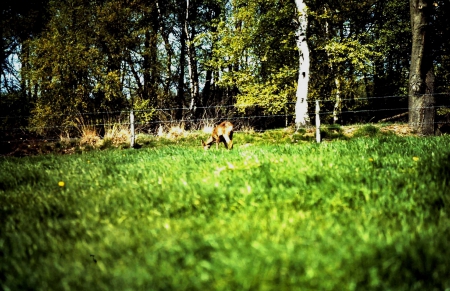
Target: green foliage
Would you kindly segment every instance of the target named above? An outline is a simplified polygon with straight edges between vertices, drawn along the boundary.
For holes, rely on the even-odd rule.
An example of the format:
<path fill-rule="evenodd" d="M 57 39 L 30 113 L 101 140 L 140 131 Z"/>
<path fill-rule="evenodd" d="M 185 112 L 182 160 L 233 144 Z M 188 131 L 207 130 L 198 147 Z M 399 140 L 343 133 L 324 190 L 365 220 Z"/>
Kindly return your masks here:
<path fill-rule="evenodd" d="M 151 107 L 151 103 L 149 99 L 144 99 L 139 97 L 135 97 L 133 101 L 133 108 L 135 111 L 136 124 L 145 124 L 152 120 L 156 112 L 156 110 L 155 109 Z"/>
<path fill-rule="evenodd" d="M 198 145 L 181 142 L 177 144 L 139 149 L 118 150 L 59 156 L 49 155 L 24 158 L 1 158 L 0 163 L 0 283 L 3 289 L 61 290 L 66 289 L 89 290 L 343 290 L 444 290 L 450 288 L 449 215 L 449 152 L 446 146 L 450 141 L 448 136 L 421 138 L 382 137 L 376 138 L 361 138 L 337 142 L 292 144 L 289 140 L 279 142 L 281 132 L 271 131 L 254 136 L 261 139 L 259 145 L 244 146 L 245 134 L 236 134 L 234 150 L 205 151 Z"/>
<path fill-rule="evenodd" d="M 38 38 L 29 43 L 31 53 L 26 60 L 29 64 L 24 71 L 35 90 L 35 102 L 31 117 L 30 124 L 38 133 L 46 133 L 48 127 L 55 127 L 69 125 L 74 121 L 75 114 L 92 108 L 90 95 L 91 91 L 95 91 L 93 85 L 89 80 L 89 74 L 99 70 L 96 66 L 100 57 L 99 51 L 91 46 L 92 40 L 86 28 L 88 15 L 84 14 L 81 4 L 76 1 L 72 1 L 72 6 L 55 2 L 51 2 L 52 17 L 45 32 Z"/>
<path fill-rule="evenodd" d="M 239 77 L 237 83 L 239 86 L 241 93 L 237 95 L 237 100 L 236 105 L 240 111 L 244 112 L 248 108 L 255 108 L 255 105 L 265 109 L 270 114 L 275 114 L 286 111 L 287 103 L 294 100 L 295 92 L 295 86 L 289 86 L 289 82 L 295 78 L 296 70 L 292 70 L 286 67 L 279 70 L 276 74 L 272 74 L 269 80 L 264 83 L 257 83 L 253 78 L 240 73 L 236 75 Z"/>
<path fill-rule="evenodd" d="M 380 53 L 374 50 L 373 44 L 361 44 L 360 41 L 349 39 L 338 40 L 340 41 L 331 40 L 325 45 L 324 49 L 330 58 L 330 63 L 335 66 L 342 66 L 349 63 L 361 74 L 367 73 L 371 70 L 372 66 L 372 60 L 376 57 L 381 57 Z"/>
<path fill-rule="evenodd" d="M 30 125 L 40 133 L 46 133 L 49 127 L 74 126 L 74 115 L 81 113 L 120 111 L 130 107 L 128 96 L 135 96 L 141 103 L 138 110 L 151 110 L 157 106 L 184 107 L 187 103 L 182 91 L 191 84 L 184 84 L 184 68 L 187 63 L 180 50 L 183 36 L 185 10 L 171 2 L 132 1 L 126 5 L 117 0 L 93 1 L 70 0 L 65 2 L 53 1 L 36 9 L 24 9 L 31 17 L 17 20 L 13 17 L 25 15 L 18 7 L 8 4 L 8 12 L 2 20 L 5 28 L 6 54 L 18 52 L 18 59 L 21 64 L 19 86 L 21 91 L 26 92 L 26 112 L 31 112 Z M 298 54 L 295 44 L 295 4 L 291 1 L 275 0 L 191 2 L 189 28 L 193 34 L 196 60 L 199 77 L 205 91 L 200 94 L 202 100 L 196 100 L 195 104 L 206 107 L 219 102 L 237 104 L 241 110 L 240 114 L 268 114 L 294 111 L 292 106 L 285 106 L 294 100 L 296 85 Z M 409 67 L 410 33 L 408 0 L 395 1 L 362 1 L 357 3 L 342 1 L 308 1 L 309 23 L 307 38 L 312 57 L 310 92 L 310 99 L 343 100 L 337 110 L 377 109 L 386 107 L 380 100 L 365 102 L 354 101 L 356 97 L 405 94 Z M 441 76 L 439 88 L 445 88 L 447 71 L 445 64 L 448 58 L 445 38 L 436 38 L 434 48 L 443 54 L 436 61 L 436 72 Z M 436 1 L 436 19 L 439 30 L 448 31 L 445 16 L 449 6 L 443 1 Z M 171 113 L 181 119 L 181 109 L 167 114 L 149 111 L 136 118 L 144 123 L 156 117 L 168 120 Z M 30 22 L 38 21 L 37 14 L 46 11 L 49 22 L 39 21 L 39 29 L 46 24 L 44 32 L 31 35 Z M 400 103 L 390 103 L 387 107 L 395 109 Z M 368 117 L 357 116 L 352 122 Z M 25 27 L 25 36 L 18 32 Z"/>
<path fill-rule="evenodd" d="M 355 137 L 367 136 L 370 137 L 376 136 L 380 131 L 378 127 L 374 126 L 369 124 L 370 125 L 365 125 L 357 129 L 354 134 Z"/>
<path fill-rule="evenodd" d="M 294 28 L 291 23 L 295 16 L 295 9 L 293 3 L 281 1 L 267 1 L 254 0 L 250 1 L 235 1 L 228 13 L 227 18 L 217 24 L 217 31 L 209 37 L 215 40 L 215 46 L 213 58 L 208 64 L 212 67 L 223 71 L 218 82 L 219 86 L 235 88 L 240 92 L 236 95 L 238 105 L 243 112 L 247 106 L 258 105 L 267 113 L 278 113 L 285 110 L 286 103 L 294 100 L 295 94 L 295 85 L 298 68 L 292 63 L 298 63 L 295 42 Z"/>
<path fill-rule="evenodd" d="M 381 100 L 375 99 L 368 104 L 353 100 L 370 96 L 382 96 L 403 95 L 407 94 L 407 88 L 410 53 L 410 29 L 409 4 L 407 0 L 401 1 L 361 1 L 357 3 L 345 1 L 310 2 L 310 25 L 308 31 L 308 38 L 311 49 L 311 71 L 310 94 L 312 98 L 335 100 L 339 98 L 344 99 L 339 106 L 353 111 L 368 106 L 374 109 L 388 108 Z M 404 107 L 404 103 L 396 102 L 390 102 L 390 108 Z M 381 112 L 374 111 L 374 114 L 385 114 Z"/>
<path fill-rule="evenodd" d="M 132 61 L 127 49 L 139 47 L 139 35 L 128 33 L 132 30 L 130 20 L 133 16 L 130 9 L 125 7 L 118 1 L 106 1 L 102 6 L 94 2 L 88 4 L 78 0 L 72 0 L 68 2 L 51 1 L 49 6 L 51 17 L 46 30 L 40 37 L 27 43 L 31 53 L 24 59 L 29 65 L 24 67 L 23 74 L 29 81 L 33 89 L 34 101 L 30 124 L 34 130 L 40 133 L 48 133 L 50 127 L 58 129 L 74 125 L 75 117 L 78 113 L 111 112 L 117 112 L 130 107 L 125 95 L 124 86 L 125 79 L 132 79 L 131 73 L 124 70 L 124 65 Z M 139 95 L 141 99 L 149 100 L 149 96 L 135 90 L 128 88 L 132 95 Z M 134 78 L 139 78 L 140 70 L 134 69 Z M 106 123 L 103 121 L 91 120 L 95 123 Z"/>
<path fill-rule="evenodd" d="M 115 112 L 131 107 L 129 96 L 134 96 L 136 110 L 150 110 L 135 118 L 145 123 L 151 119 L 167 120 L 184 118 L 181 110 L 152 112 L 155 107 L 174 108 L 188 107 L 188 89 L 198 74 L 199 88 L 204 88 L 195 102 L 197 108 L 221 104 L 237 104 L 241 110 L 240 114 L 275 114 L 283 112 L 293 113 L 293 106 L 285 106 L 294 101 L 299 60 L 296 44 L 296 11 L 294 1 L 280 0 L 224 0 L 190 1 L 190 8 L 173 1 L 124 1 L 115 0 L 95 1 L 73 0 L 62 1 L 33 0 L 30 5 L 22 5 L 9 1 L 4 7 L 1 22 L 4 48 L 1 63 L 4 75 L 1 83 L 2 106 L 7 105 L 29 117 L 29 122 L 21 120 L 20 125 L 30 125 L 34 131 L 44 134 L 51 128 L 64 131 L 75 123 L 74 118 L 78 113 Z M 359 112 L 355 117 L 342 122 L 361 122 L 373 117 L 377 120 L 384 118 L 386 110 L 405 107 L 404 99 L 387 103 L 380 98 L 362 102 L 357 100 L 369 96 L 407 95 L 411 45 L 411 30 L 408 0 L 371 1 L 308 1 L 308 19 L 307 40 L 311 55 L 309 100 L 341 101 L 335 109 Z M 448 38 L 450 27 L 447 17 L 450 7 L 448 1 L 436 0 L 432 5 L 435 12 L 432 23 L 435 34 L 432 43 L 436 76 L 436 92 L 443 93 L 448 92 L 450 83 Z M 186 41 L 195 48 L 191 52 L 195 62 L 188 62 L 185 46 Z M 218 115 L 202 109 L 195 112 L 197 119 L 205 114 Z M 187 73 L 189 63 L 198 65 L 196 72 Z M 184 36 L 185 23 L 192 35 Z M 447 105 L 447 101 L 437 100 L 436 105 Z M 368 117 L 367 110 L 373 110 L 375 116 Z M 12 113 L 6 115 L 9 126 Z M 335 108 L 330 101 L 328 111 Z M 187 11 L 190 18 L 184 23 Z M 92 120 L 101 124 L 105 120 Z"/>
<path fill-rule="evenodd" d="M 320 129 L 321 139 L 345 139 L 349 138 L 344 135 L 342 130 L 340 126 L 338 125 L 328 125 L 324 127 L 323 127 Z"/>

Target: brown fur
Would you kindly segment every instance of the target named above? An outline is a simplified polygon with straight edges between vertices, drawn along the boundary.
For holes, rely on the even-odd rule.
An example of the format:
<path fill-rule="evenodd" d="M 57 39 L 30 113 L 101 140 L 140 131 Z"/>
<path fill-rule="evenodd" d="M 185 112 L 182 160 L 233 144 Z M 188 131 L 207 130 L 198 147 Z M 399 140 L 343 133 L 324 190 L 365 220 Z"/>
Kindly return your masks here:
<path fill-rule="evenodd" d="M 219 143 L 222 141 L 227 149 L 231 150 L 233 146 L 232 137 L 233 139 L 233 125 L 232 123 L 228 121 L 224 121 L 214 128 L 211 137 L 209 137 L 205 143 L 202 139 L 202 145 L 205 150 L 208 150 L 215 141 L 216 145 L 216 149 L 220 148 L 219 147 Z"/>

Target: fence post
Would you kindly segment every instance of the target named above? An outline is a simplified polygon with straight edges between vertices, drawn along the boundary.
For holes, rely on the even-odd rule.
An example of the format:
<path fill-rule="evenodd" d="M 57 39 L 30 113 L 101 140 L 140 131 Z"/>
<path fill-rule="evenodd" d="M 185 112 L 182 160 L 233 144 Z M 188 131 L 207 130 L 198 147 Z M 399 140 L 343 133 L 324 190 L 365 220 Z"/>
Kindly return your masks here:
<path fill-rule="evenodd" d="M 316 107 L 315 111 L 316 115 L 315 121 L 316 119 L 316 142 L 319 143 L 321 142 L 320 129 L 320 118 L 319 114 L 320 110 L 319 102 L 320 101 L 316 100 Z"/>
<path fill-rule="evenodd" d="M 130 114 L 130 147 L 133 148 L 134 148 L 135 142 L 135 133 L 134 118 L 134 114 L 133 109 L 131 109 Z"/>

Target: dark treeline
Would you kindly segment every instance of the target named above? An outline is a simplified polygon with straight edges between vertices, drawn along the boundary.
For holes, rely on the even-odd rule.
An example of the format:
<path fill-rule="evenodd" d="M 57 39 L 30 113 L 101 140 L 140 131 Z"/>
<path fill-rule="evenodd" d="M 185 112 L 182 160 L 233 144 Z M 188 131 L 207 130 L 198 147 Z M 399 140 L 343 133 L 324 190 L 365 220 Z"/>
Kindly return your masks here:
<path fill-rule="evenodd" d="M 153 121 L 184 120 L 188 124 L 203 118 L 219 118 L 233 116 L 284 114 L 292 117 L 298 70 L 298 52 L 296 46 L 296 12 L 294 0 L 46 0 L 1 1 L 1 78 L 0 121 L 3 128 L 31 127 L 36 133 L 47 134 L 85 122 L 103 124 L 108 121 L 128 118 L 123 112 L 132 108 L 137 111 L 137 118 L 143 126 Z M 324 122 L 344 124 L 354 122 L 378 121 L 408 111 L 408 85 L 411 55 L 411 29 L 410 2 L 406 0 L 362 0 L 355 1 L 311 0 L 305 1 L 308 6 L 308 42 L 311 53 L 310 101 L 323 100 Z M 450 53 L 448 45 L 450 3 L 446 0 L 432 1 L 431 40 L 437 108 L 449 105 L 450 79 Z M 445 110 L 437 109 L 438 115 L 446 114 Z M 219 108 L 216 105 L 238 105 Z"/>

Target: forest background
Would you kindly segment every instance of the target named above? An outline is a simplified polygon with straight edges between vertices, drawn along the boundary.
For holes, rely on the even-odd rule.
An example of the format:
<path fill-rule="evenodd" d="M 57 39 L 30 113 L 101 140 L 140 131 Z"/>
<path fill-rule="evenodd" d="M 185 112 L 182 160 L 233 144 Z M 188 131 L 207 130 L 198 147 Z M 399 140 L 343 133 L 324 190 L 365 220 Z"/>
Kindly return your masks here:
<path fill-rule="evenodd" d="M 82 123 L 101 126 L 110 122 L 127 122 L 129 109 L 135 110 L 137 123 L 144 130 L 152 131 L 162 122 L 176 121 L 189 127 L 205 121 L 246 116 L 276 116 L 261 123 L 255 119 L 253 126 L 274 127 L 293 123 L 297 84 L 299 53 L 296 45 L 297 11 L 293 0 L 151 0 L 68 0 L 62 1 L 42 0 L 24 1 L 2 1 L 1 33 L 1 73 L 0 124 L 5 135 L 14 135 L 14 130 L 32 132 L 45 136 L 57 135 L 63 132 L 73 135 Z M 311 58 L 309 89 L 309 112 L 314 113 L 314 100 L 320 100 L 324 113 L 323 122 L 343 124 L 379 121 L 408 111 L 408 86 L 411 57 L 411 29 L 410 0 L 365 1 L 305 0 L 308 7 L 307 39 Z M 450 51 L 448 46 L 450 2 L 442 1 L 428 1 L 433 9 L 429 23 L 430 56 L 433 61 L 435 109 L 438 117 L 448 117 L 450 85 Z"/>

